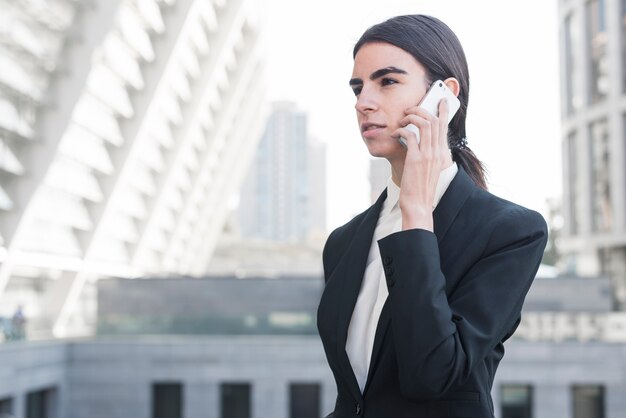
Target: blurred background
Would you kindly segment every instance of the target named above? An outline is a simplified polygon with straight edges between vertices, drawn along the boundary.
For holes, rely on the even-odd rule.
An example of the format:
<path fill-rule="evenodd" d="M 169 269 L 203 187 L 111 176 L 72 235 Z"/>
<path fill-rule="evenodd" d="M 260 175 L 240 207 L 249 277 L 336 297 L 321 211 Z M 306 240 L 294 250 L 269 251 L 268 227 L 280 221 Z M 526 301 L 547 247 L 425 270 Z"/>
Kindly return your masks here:
<path fill-rule="evenodd" d="M 370 158 L 360 138 L 349 81 L 352 70 L 352 46 L 367 27 L 397 14 L 428 13 L 445 21 L 461 39 L 469 62 L 472 86 L 468 118 L 468 144 L 486 164 L 492 193 L 541 212 L 550 225 L 550 240 L 540 269 L 526 301 L 522 324 L 510 342 L 493 386 L 496 418 L 623 418 L 626 405 L 626 0 L 530 0 L 523 2 L 440 0 L 337 1 L 257 0 L 0 0 L 0 417 L 35 418 L 320 418 L 332 411 L 337 392 L 316 331 L 315 314 L 323 287 L 321 252 L 328 233 L 368 207 L 384 188 L 390 171 L 386 161 Z"/>

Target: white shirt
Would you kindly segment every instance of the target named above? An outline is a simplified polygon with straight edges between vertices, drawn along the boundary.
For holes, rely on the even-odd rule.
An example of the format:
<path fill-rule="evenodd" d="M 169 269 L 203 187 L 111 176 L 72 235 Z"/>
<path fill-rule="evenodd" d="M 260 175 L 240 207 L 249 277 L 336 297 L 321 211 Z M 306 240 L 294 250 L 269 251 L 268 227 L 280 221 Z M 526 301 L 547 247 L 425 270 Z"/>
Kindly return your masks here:
<path fill-rule="evenodd" d="M 400 189 L 390 177 L 387 182 L 387 197 L 383 204 L 372 240 L 365 271 L 357 301 L 349 324 L 346 350 L 361 391 L 362 393 L 366 382 L 372 353 L 375 334 L 379 318 L 388 293 L 382 262 L 378 246 L 378 240 L 401 230 L 402 226 L 401 212 L 398 204 Z M 458 171 L 457 163 L 453 163 L 450 167 L 442 170 L 436 187 L 433 208 L 438 204 L 441 198 Z"/>

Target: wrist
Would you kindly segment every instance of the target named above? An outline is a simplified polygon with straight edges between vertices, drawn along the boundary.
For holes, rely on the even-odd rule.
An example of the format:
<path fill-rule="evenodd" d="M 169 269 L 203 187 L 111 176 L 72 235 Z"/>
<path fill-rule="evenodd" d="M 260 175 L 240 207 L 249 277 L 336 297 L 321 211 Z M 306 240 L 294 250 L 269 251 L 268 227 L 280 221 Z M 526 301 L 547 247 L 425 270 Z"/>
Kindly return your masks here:
<path fill-rule="evenodd" d="M 402 230 L 415 229 L 424 229 L 433 232 L 434 228 L 433 225 L 432 208 L 428 210 L 424 208 L 415 208 L 412 210 L 405 210 L 401 208 L 402 216 Z"/>

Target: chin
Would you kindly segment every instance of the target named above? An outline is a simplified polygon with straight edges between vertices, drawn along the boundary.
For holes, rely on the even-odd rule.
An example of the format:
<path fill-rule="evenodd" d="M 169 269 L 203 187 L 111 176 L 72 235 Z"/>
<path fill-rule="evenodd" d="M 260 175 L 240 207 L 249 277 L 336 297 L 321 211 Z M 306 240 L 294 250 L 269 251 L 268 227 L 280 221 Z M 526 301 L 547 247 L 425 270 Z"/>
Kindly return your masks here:
<path fill-rule="evenodd" d="M 385 158 L 390 159 L 402 153 L 406 153 L 404 148 L 396 139 L 392 139 L 388 141 L 365 141 L 369 152 L 373 157 Z"/>

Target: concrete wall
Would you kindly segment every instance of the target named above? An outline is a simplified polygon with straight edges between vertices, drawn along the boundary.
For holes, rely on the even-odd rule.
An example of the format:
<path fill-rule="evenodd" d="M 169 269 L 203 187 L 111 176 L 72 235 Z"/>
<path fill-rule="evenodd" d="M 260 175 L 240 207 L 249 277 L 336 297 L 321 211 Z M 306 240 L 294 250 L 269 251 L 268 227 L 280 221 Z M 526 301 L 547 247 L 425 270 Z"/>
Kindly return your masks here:
<path fill-rule="evenodd" d="M 24 418 L 26 414 L 26 401 L 28 393 L 53 388 L 57 388 L 52 400 L 54 413 L 50 418 L 62 418 L 68 415 L 65 409 L 67 401 L 66 397 L 68 393 L 67 380 L 68 363 L 67 352 L 67 345 L 59 342 L 31 342 L 19 341 L 0 345 L 0 399 L 12 398 L 13 414 L 17 418 Z"/>
<path fill-rule="evenodd" d="M 533 418 L 573 417 L 572 405 L 571 386 L 579 384 L 596 384 L 605 386 L 605 418 L 622 418 L 626 408 L 626 345 L 595 342 L 587 343 L 571 342 L 555 343 L 541 342 L 535 343 L 514 341 L 507 345 L 507 351 L 496 376 L 493 393 L 495 406 L 499 405 L 499 387 L 503 384 L 527 384 L 533 386 Z"/>
<path fill-rule="evenodd" d="M 336 394 L 334 380 L 327 365 L 319 339 L 315 336 L 159 337 L 106 338 L 40 343 L 8 343 L 0 346 L 0 399 L 13 398 L 15 418 L 26 418 L 25 401 L 27 392 L 52 387 L 57 387 L 58 418 L 151 418 L 151 392 L 153 382 L 180 382 L 183 386 L 183 417 L 188 418 L 219 418 L 220 383 L 246 382 L 251 385 L 253 418 L 289 418 L 289 383 L 318 383 L 321 387 L 321 412 L 325 414 L 332 410 Z M 499 392 L 502 384 L 524 384 L 533 386 L 533 418 L 573 417 L 571 386 L 577 384 L 600 384 L 605 386 L 606 418 L 622 418 L 626 403 L 626 344 L 563 342 L 529 342 L 516 340 L 507 344 L 507 352 L 496 377 L 493 394 L 496 407 L 496 418 L 500 417 Z"/>
<path fill-rule="evenodd" d="M 193 338 L 157 337 L 102 339 L 70 343 L 68 347 L 70 392 L 68 399 L 72 409 L 67 418 L 151 418 L 151 385 L 156 382 L 170 381 L 183 383 L 184 418 L 219 418 L 219 387 L 221 382 L 249 382 L 251 386 L 253 418 L 288 418 L 288 404 L 289 384 L 299 382 L 319 383 L 322 387 L 322 411 L 331 411 L 335 400 L 335 384 L 326 362 L 319 338 L 313 337 L 203 337 Z"/>

